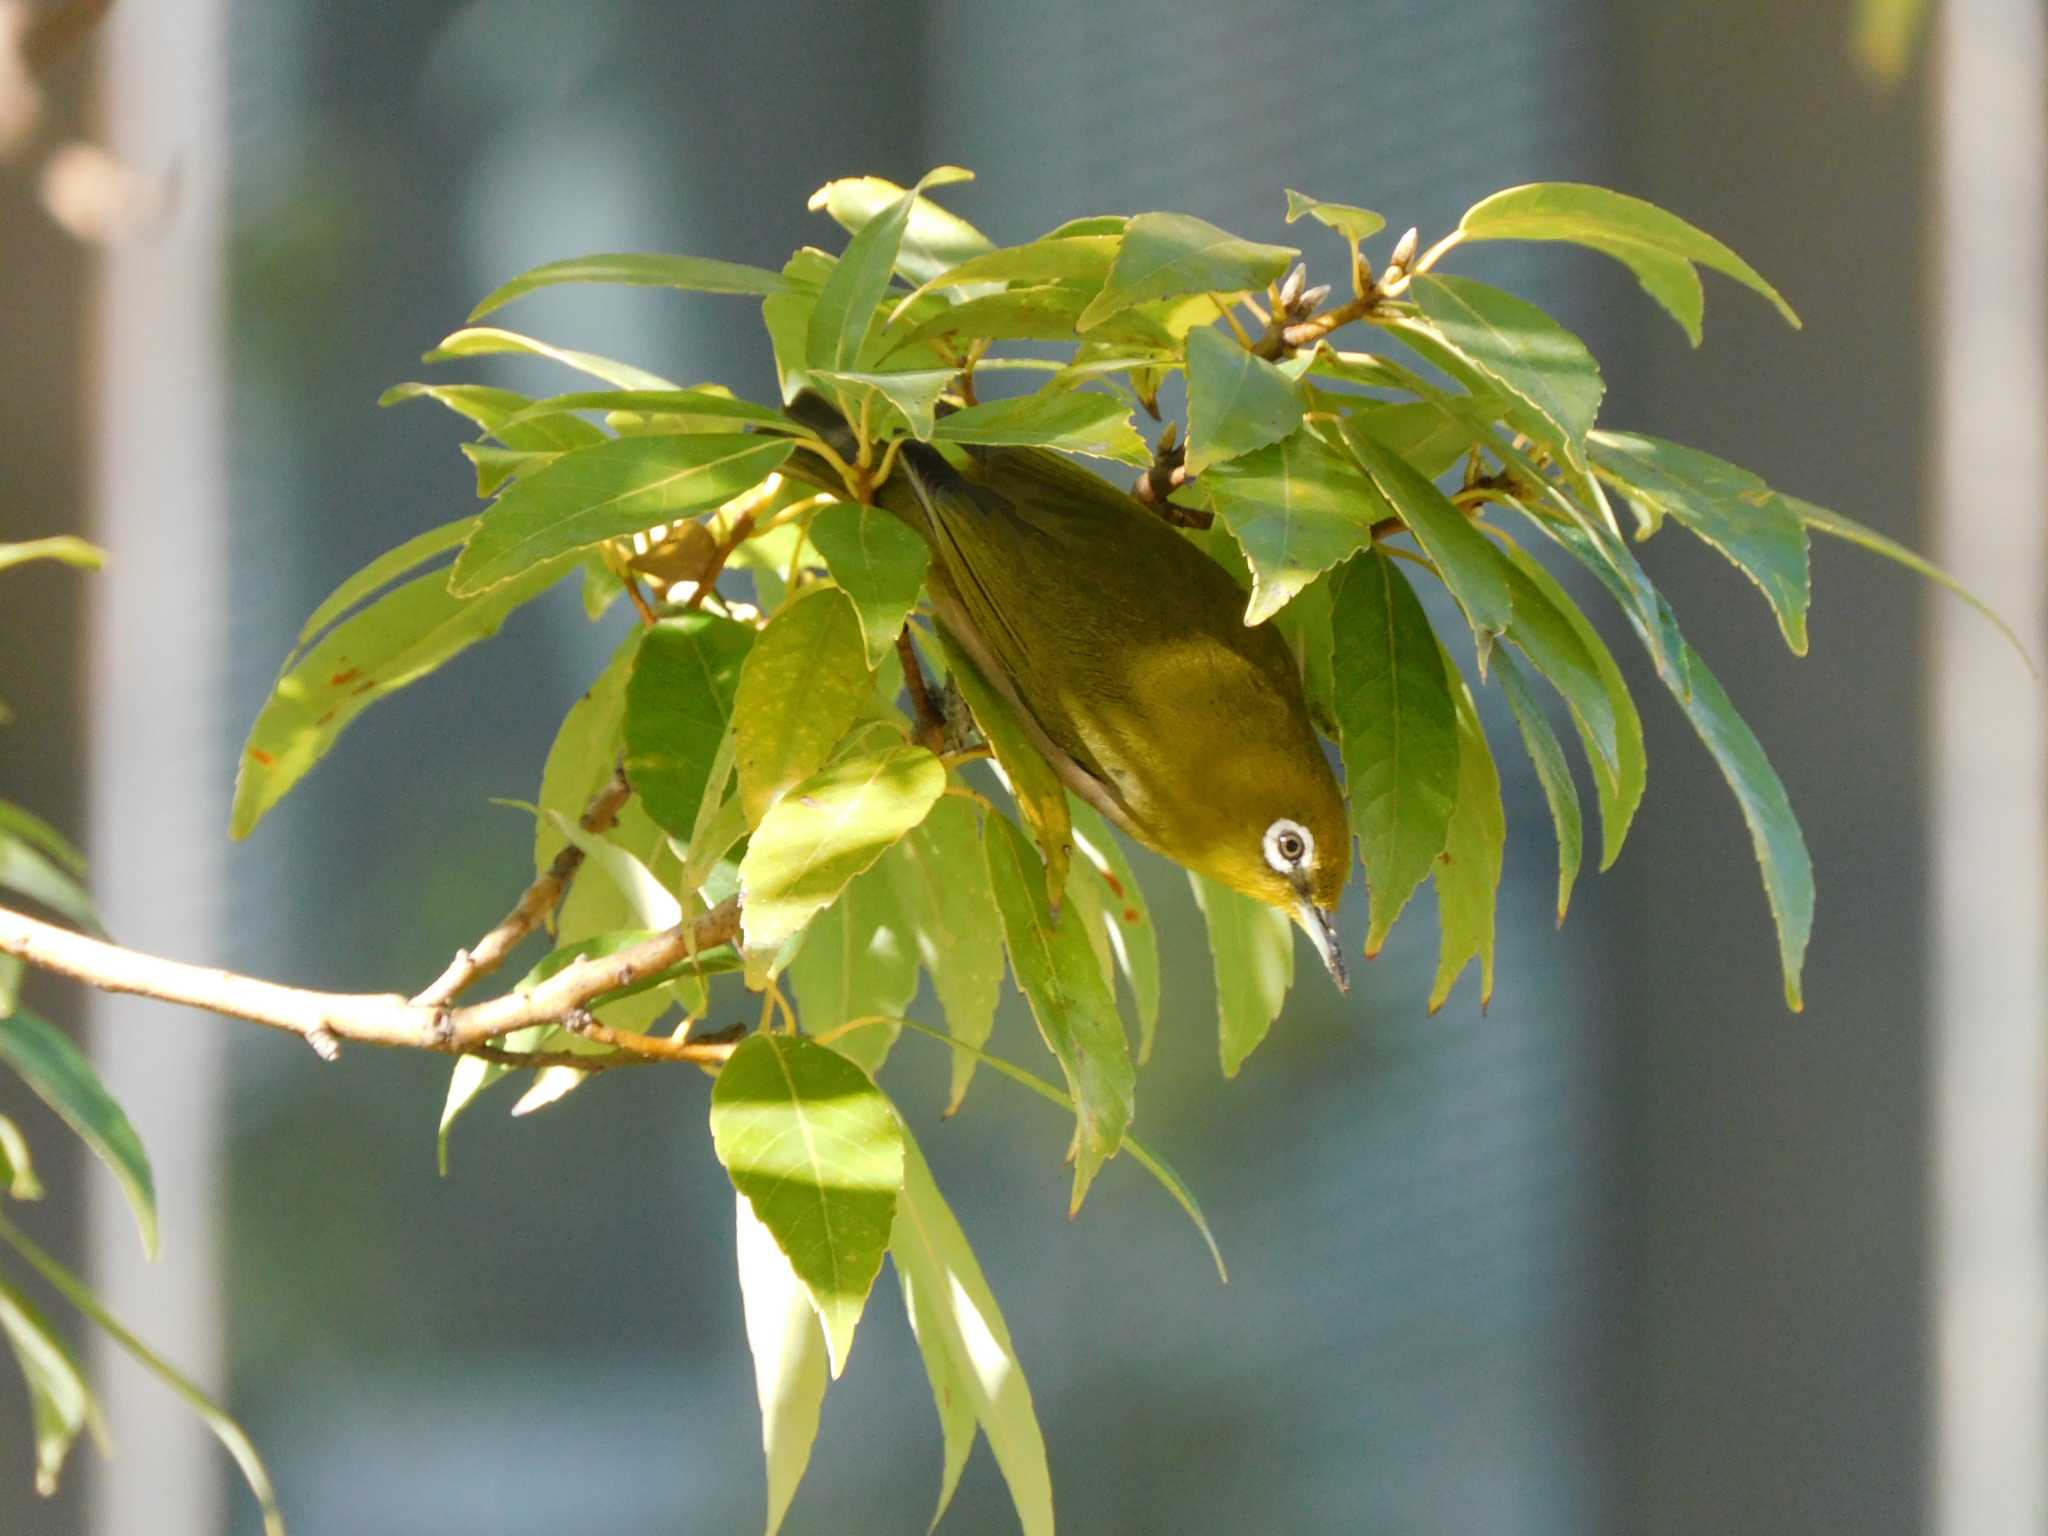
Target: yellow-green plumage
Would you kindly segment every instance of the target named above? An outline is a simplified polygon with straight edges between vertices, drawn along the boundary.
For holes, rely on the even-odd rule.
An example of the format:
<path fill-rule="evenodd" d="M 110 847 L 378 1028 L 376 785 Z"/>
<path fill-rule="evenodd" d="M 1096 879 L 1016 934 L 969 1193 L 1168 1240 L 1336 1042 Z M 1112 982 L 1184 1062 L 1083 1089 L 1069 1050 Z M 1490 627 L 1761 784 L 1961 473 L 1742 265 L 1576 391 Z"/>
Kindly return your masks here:
<path fill-rule="evenodd" d="M 1136 499 L 1054 453 L 1036 449 L 975 449 L 955 465 L 927 447 L 909 445 L 876 500 L 922 532 L 934 551 L 929 583 L 938 619 L 1006 696 L 1067 786 L 1137 839 L 1187 867 L 1289 912 L 1309 933 L 1342 983 L 1330 919 L 1348 877 L 1351 846 L 1342 796 L 1310 723 L 1294 658 L 1271 625 L 1244 625 L 1245 594 L 1219 565 Z M 841 422 L 824 402 L 806 397 L 795 412 L 815 426 Z"/>

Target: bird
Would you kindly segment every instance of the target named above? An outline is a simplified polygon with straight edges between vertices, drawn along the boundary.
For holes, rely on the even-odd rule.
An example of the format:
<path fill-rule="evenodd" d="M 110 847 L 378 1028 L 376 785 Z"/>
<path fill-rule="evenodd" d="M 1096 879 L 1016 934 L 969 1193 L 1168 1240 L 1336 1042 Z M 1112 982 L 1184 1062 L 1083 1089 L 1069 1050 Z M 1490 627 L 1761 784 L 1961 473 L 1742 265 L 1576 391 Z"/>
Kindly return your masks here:
<path fill-rule="evenodd" d="M 1309 938 L 1340 991 L 1349 987 L 1335 916 L 1350 871 L 1351 836 L 1344 798 L 1310 719 L 1299 671 L 1288 645 L 1272 625 L 1244 623 L 1245 595 L 1232 575 L 1142 501 L 1056 452 L 1036 447 L 967 448 L 953 461 L 929 444 L 907 440 L 873 500 L 926 538 L 932 557 L 927 579 L 935 619 L 1014 709 L 1027 732 L 1067 788 L 1138 842 L 1189 869 L 1286 913 Z M 853 433 L 837 406 L 807 390 L 784 409 L 847 461 L 853 457 Z"/>

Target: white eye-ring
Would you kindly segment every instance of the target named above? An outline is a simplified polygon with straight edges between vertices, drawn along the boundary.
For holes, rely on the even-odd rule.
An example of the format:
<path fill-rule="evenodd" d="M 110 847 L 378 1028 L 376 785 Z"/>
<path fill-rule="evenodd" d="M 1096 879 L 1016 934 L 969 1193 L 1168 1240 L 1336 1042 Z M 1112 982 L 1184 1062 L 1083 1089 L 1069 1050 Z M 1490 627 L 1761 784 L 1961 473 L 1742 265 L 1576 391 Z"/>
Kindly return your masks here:
<path fill-rule="evenodd" d="M 1263 844 L 1266 861 L 1278 874 L 1291 875 L 1314 864 L 1314 837 L 1305 827 L 1289 819 L 1283 818 L 1274 822 L 1265 832 Z"/>

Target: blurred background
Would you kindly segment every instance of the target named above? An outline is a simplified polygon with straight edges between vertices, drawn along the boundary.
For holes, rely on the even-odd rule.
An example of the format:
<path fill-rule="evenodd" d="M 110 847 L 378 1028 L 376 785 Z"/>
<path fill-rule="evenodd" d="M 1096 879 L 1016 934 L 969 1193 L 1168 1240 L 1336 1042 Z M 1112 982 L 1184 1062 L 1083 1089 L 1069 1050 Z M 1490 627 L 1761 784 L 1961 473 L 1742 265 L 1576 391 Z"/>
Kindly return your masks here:
<path fill-rule="evenodd" d="M 1311 224 L 1282 233 L 1282 186 L 1371 206 L 1430 241 L 1481 195 L 1527 179 L 1594 180 L 1654 199 L 1727 239 L 1799 306 L 1802 333 L 1714 279 L 1700 351 L 1597 255 L 1501 246 L 1459 254 L 1458 268 L 1526 291 L 1585 337 L 1606 368 L 1606 420 L 1693 442 L 1957 564 L 2042 648 L 2043 56 L 2039 13 L 2027 0 L 1953 0 L 1900 84 L 1882 91 L 1856 66 L 1847 6 L 1748 0 L 1445 0 L 700 6 L 536 0 L 182 0 L 126 6 L 42 73 L 10 144 L 6 104 L 32 88 L 0 64 L 0 539 L 79 530 L 109 547 L 107 574 L 19 573 L 6 582 L 0 789 L 86 837 L 111 927 L 129 944 L 321 987 L 413 990 L 497 916 L 528 875 L 527 798 L 554 728 L 627 622 L 589 626 L 571 589 L 518 615 L 497 640 L 374 710 L 246 845 L 225 839 L 233 757 L 304 614 L 348 571 L 473 503 L 452 418 L 373 402 L 503 277 L 584 250 L 680 250 L 776 266 L 796 244 L 842 239 L 804 200 L 832 176 L 974 167 L 943 200 L 1006 244 L 1079 213 L 1185 208 L 1254 238 L 1300 242 L 1322 278 L 1340 248 Z M 1551 834 L 1521 755 L 1501 741 L 1510 823 L 1498 995 L 1483 1017 L 1469 978 L 1438 1018 L 1421 1013 L 1436 936 L 1425 902 L 1345 1000 L 1304 965 L 1297 996 L 1238 1082 L 1219 1079 L 1202 927 L 1177 871 L 1146 859 L 1171 979 L 1140 1123 L 1201 1196 L 1233 1272 L 1220 1288 L 1192 1229 L 1146 1178 L 1119 1162 L 1069 1225 L 1057 1117 L 986 1073 L 959 1118 L 939 1124 L 945 1061 L 907 1038 L 889 1072 L 1004 1304 L 1045 1424 L 1064 1529 L 1077 1532 L 1990 1533 L 2044 1530 L 2041 710 L 2037 680 L 1959 605 L 1839 544 L 1817 549 L 1813 655 L 1789 658 L 1753 589 L 1707 550 L 1666 538 L 1643 557 L 1770 750 L 1806 826 L 1822 893 L 1802 1017 L 1786 1013 L 1748 837 L 1715 768 L 1614 625 L 1650 731 L 1651 787 L 1626 854 L 1553 932 Z M 41 987 L 40 1007 L 85 1031 L 158 1162 L 166 1254 L 144 1265 L 110 1185 L 25 1108 L 56 1197 L 31 1225 L 245 1418 L 300 1533 L 744 1532 L 762 1507 L 758 1420 L 734 1277 L 730 1190 L 704 1135 L 707 1083 L 689 1072 L 620 1073 L 527 1120 L 488 1098 L 457 1129 L 448 1178 L 433 1177 L 443 1065 L 356 1048 L 337 1067 L 254 1029 Z M 80 1452 L 58 1498 L 34 1498 L 21 1394 L 0 1382 L 0 1532 L 108 1536 L 255 1530 L 224 1457 L 157 1387 L 101 1354 L 119 1459 Z M 892 1278 L 883 1277 L 788 1531 L 922 1530 L 939 1475 L 937 1424 Z M 756 304 L 661 292 L 557 289 L 509 321 L 530 333 L 770 397 Z M 1013 1529 L 1000 1477 L 981 1450 L 944 1530 Z M 1023 1060 L 1038 1049 L 1013 999 L 995 1045 Z M 542 375 L 493 362 L 462 373 L 526 387 Z"/>

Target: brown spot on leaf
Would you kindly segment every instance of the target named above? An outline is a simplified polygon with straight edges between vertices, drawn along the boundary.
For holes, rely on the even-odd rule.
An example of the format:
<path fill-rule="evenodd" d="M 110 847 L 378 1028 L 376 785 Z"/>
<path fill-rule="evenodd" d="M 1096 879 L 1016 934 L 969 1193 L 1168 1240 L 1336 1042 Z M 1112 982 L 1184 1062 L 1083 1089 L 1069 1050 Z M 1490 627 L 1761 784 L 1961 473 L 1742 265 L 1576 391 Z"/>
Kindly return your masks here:
<path fill-rule="evenodd" d="M 335 672 L 330 679 L 330 687 L 341 687 L 352 681 L 361 675 L 359 668 L 351 667 Z"/>
<path fill-rule="evenodd" d="M 1137 924 L 1140 920 L 1140 915 L 1134 907 L 1125 907 L 1122 914 L 1123 920 L 1128 924 Z"/>
<path fill-rule="evenodd" d="M 1125 895 L 1124 888 L 1115 873 L 1104 871 L 1102 877 L 1113 894 L 1120 899 Z"/>
<path fill-rule="evenodd" d="M 275 766 L 276 759 L 268 752 L 252 747 L 249 751 L 249 757 L 260 765 L 267 768 Z"/>
<path fill-rule="evenodd" d="M 378 685 L 376 679 L 371 679 L 364 682 L 353 691 L 354 695 L 358 696 L 375 690 Z"/>
<path fill-rule="evenodd" d="M 324 726 L 331 722 L 334 718 L 336 713 L 335 709 L 329 709 L 316 720 L 315 724 L 318 726 Z"/>

